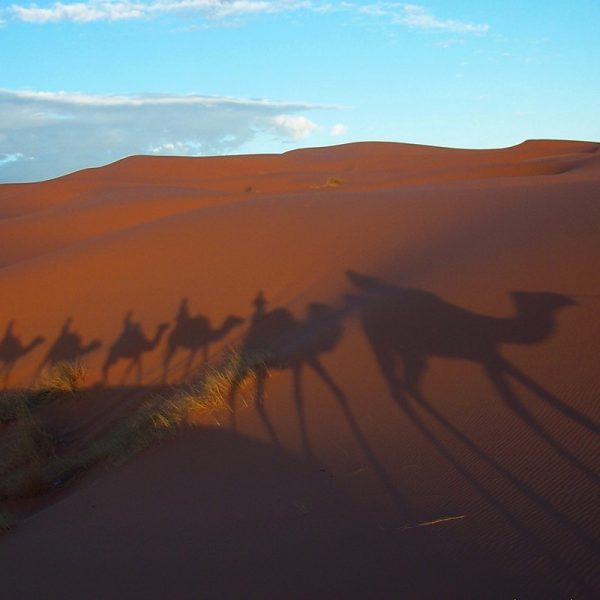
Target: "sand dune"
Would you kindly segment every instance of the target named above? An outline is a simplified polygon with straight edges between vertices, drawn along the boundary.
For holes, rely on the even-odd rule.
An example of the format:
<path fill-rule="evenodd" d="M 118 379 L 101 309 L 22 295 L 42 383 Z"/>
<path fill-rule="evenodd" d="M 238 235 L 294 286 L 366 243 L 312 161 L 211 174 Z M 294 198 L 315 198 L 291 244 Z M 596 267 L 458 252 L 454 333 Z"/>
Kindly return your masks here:
<path fill-rule="evenodd" d="M 52 417 L 76 436 L 110 422 L 161 385 L 179 382 L 193 366 L 232 343 L 272 352 L 268 375 L 229 411 L 198 418 L 197 427 L 144 453 L 120 469 L 90 476 L 45 504 L 0 541 L 3 588 L 9 597 L 261 597 L 296 596 L 444 598 L 592 598 L 598 590 L 598 434 L 600 383 L 600 144 L 539 140 L 500 150 L 460 150 L 387 143 L 363 143 L 269 155 L 208 158 L 135 157 L 42 183 L 0 185 L 0 380 L 8 389 L 30 385 L 41 365 L 57 360 L 84 360 L 90 388 L 56 408 Z M 144 340 L 125 352 L 129 324 L 139 323 Z M 33 511 L 25 501 L 14 509 L 23 516 Z M 184 332 L 203 325 L 191 342 Z"/>

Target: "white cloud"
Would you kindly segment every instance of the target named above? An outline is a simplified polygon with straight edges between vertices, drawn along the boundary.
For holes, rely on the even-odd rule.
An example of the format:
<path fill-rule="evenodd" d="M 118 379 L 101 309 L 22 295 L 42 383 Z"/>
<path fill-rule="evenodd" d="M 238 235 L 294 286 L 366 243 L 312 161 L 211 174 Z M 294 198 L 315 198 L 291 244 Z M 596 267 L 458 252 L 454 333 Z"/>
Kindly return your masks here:
<path fill-rule="evenodd" d="M 81 2 L 69 4 L 57 2 L 46 8 L 35 5 L 25 6 L 13 4 L 8 11 L 14 18 L 21 21 L 43 23 L 65 21 L 71 21 L 77 23 L 84 23 L 101 20 L 116 20 L 138 18 L 145 16 L 147 5 L 137 2 L 112 2 L 108 1 L 102 2 Z"/>
<path fill-rule="evenodd" d="M 334 137 L 340 136 L 345 134 L 348 130 L 348 126 L 342 123 L 337 123 L 332 126 L 330 130 L 330 135 Z"/>
<path fill-rule="evenodd" d="M 69 3 L 57 1 L 43 6 L 36 4 L 13 4 L 0 13 L 0 24 L 3 19 L 35 23 L 50 23 L 61 22 L 88 23 L 98 21 L 117 21 L 129 19 L 146 19 L 163 14 L 184 13 L 198 14 L 208 18 L 217 19 L 264 13 L 271 14 L 303 10 L 321 14 L 340 13 L 358 13 L 375 18 L 381 18 L 412 28 L 429 29 L 459 33 L 486 33 L 489 29 L 489 24 L 472 23 L 454 19 L 439 19 L 428 9 L 420 5 L 391 2 L 379 2 L 364 4 L 343 1 L 339 2 L 325 2 L 321 0 L 84 0 L 79 2 Z"/>
<path fill-rule="evenodd" d="M 21 160 L 25 159 L 24 155 L 20 153 L 16 153 L 8 154 L 10 153 L 0 154 L 0 167 L 3 165 Z"/>
<path fill-rule="evenodd" d="M 46 7 L 41 7 L 36 4 L 25 5 L 13 4 L 6 11 L 8 15 L 17 20 L 28 22 L 45 23 L 67 21 L 78 23 L 84 23 L 96 21 L 115 21 L 127 19 L 146 18 L 161 14 L 187 11 L 201 13 L 211 17 L 219 18 L 231 16 L 266 12 L 270 13 L 295 10 L 309 6 L 308 2 L 289 0 L 153 0 L 146 1 L 137 0 L 90 0 L 73 3 L 55 2 Z"/>
<path fill-rule="evenodd" d="M 402 14 L 396 17 L 397 22 L 407 25 L 414 28 L 434 29 L 459 33 L 486 33 L 489 29 L 489 25 L 485 24 L 475 24 L 452 19 L 448 19 L 442 20 L 435 17 L 427 8 L 417 5 L 404 5 Z"/>
<path fill-rule="evenodd" d="M 284 114 L 274 116 L 271 120 L 271 130 L 281 137 L 296 141 L 307 138 L 317 126 L 314 122 L 303 116 Z"/>
<path fill-rule="evenodd" d="M 236 152 L 261 133 L 273 135 L 281 142 L 304 139 L 314 131 L 316 124 L 300 113 L 314 109 L 337 109 L 337 106 L 195 95 L 168 95 L 148 94 L 132 96 L 113 96 L 58 92 L 18 92 L 0 88 L 0 181 L 31 181 L 57 176 L 64 173 L 109 162 L 133 154 L 151 154 L 206 155 Z"/>

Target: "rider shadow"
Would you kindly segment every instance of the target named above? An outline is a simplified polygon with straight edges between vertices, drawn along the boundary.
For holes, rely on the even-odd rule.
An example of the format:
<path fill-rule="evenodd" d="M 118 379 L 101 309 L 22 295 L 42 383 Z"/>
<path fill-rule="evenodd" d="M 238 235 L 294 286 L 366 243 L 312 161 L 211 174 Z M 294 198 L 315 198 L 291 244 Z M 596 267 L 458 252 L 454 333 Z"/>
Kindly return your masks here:
<path fill-rule="evenodd" d="M 252 370 L 255 377 L 254 406 L 273 444 L 280 447 L 281 443 L 265 406 L 265 382 L 270 370 L 292 370 L 292 391 L 300 432 L 303 451 L 309 459 L 316 460 L 309 438 L 304 410 L 303 373 L 306 366 L 312 369 L 333 395 L 342 411 L 352 433 L 379 480 L 396 506 L 406 514 L 411 512 L 374 453 L 351 410 L 347 397 L 321 362 L 320 356 L 334 350 L 341 339 L 343 331 L 342 321 L 346 314 L 346 308 L 335 309 L 324 303 L 312 303 L 308 305 L 305 319 L 298 319 L 286 308 L 278 307 L 268 311 L 263 293 L 259 292 L 254 301 L 255 310 L 240 351 L 240 364 L 230 391 L 229 400 L 232 430 L 236 429 L 236 393 L 248 370 Z"/>
<path fill-rule="evenodd" d="M 142 359 L 143 354 L 152 352 L 159 344 L 169 324 L 163 322 L 157 326 L 153 337 L 148 339 L 143 330 L 141 324 L 132 320 L 133 313 L 130 309 L 125 316 L 122 331 L 109 349 L 108 354 L 102 369 L 103 381 L 104 386 L 108 384 L 110 368 L 123 359 L 128 359 L 129 362 L 122 375 L 121 384 L 125 383 L 135 367 L 137 372 L 136 383 L 140 386 L 143 378 Z"/>
<path fill-rule="evenodd" d="M 36 376 L 40 374 L 45 367 L 50 367 L 54 364 L 61 362 L 75 362 L 79 360 L 84 356 L 98 349 L 101 345 L 100 340 L 93 340 L 89 343 L 84 345 L 80 334 L 75 330 L 71 330 L 72 319 L 70 316 L 64 323 L 58 336 L 54 342 L 43 360 L 40 364 L 36 372 Z"/>
<path fill-rule="evenodd" d="M 190 375 L 196 355 L 200 351 L 204 363 L 208 362 L 210 345 L 219 341 L 227 336 L 231 330 L 243 323 L 244 319 L 234 315 L 227 316 L 219 327 L 213 327 L 207 317 L 201 314 L 191 316 L 189 311 L 188 298 L 183 298 L 180 303 L 174 326 L 167 339 L 167 347 L 163 363 L 163 383 L 167 382 L 172 360 L 176 353 L 180 349 L 186 350 L 188 354 L 184 364 L 182 378 L 186 378 Z"/>
<path fill-rule="evenodd" d="M 13 333 L 15 321 L 11 320 L 7 325 L 4 336 L 0 341 L 0 389 L 5 389 L 8 387 L 11 373 L 17 361 L 29 353 L 46 340 L 41 336 L 37 336 L 27 344 L 23 344 L 20 338 Z"/>

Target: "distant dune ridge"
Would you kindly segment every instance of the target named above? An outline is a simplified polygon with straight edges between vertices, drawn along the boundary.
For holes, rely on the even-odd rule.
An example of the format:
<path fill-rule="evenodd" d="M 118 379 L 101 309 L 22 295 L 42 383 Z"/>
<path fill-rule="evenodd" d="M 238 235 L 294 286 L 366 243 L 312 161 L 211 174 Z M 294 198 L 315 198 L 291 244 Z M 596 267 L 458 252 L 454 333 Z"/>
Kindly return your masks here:
<path fill-rule="evenodd" d="M 165 385 L 173 385 L 232 345 L 262 358 L 252 386 L 231 392 L 228 408 L 192 419 L 194 425 L 115 469 L 93 473 L 43 502 L 43 512 L 26 500 L 10 507 L 19 515 L 31 515 L 0 540 L 0 596 L 19 598 L 375 597 L 380 598 L 594 598 L 600 593 L 599 551 L 600 291 L 600 143 L 535 139 L 504 150 L 467 150 L 372 142 L 292 151 L 286 154 L 198 158 L 136 156 L 41 183 L 0 185 L 0 389 L 16 390 L 32 385 L 37 373 L 58 360 L 81 361 L 87 368 L 85 389 L 53 409 L 52 418 L 77 441 L 114 421 Z"/>

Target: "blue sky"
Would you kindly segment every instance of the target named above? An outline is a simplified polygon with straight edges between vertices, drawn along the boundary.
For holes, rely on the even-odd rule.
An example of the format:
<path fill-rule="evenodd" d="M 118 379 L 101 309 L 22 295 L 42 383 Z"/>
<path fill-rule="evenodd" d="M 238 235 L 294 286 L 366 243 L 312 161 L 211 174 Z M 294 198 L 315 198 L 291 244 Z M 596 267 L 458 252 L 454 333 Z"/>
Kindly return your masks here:
<path fill-rule="evenodd" d="M 0 0 L 0 181 L 29 181 L 53 177 L 81 168 L 103 164 L 131 154 L 212 154 L 268 152 L 362 140 L 384 140 L 458 147 L 485 148 L 513 145 L 529 138 L 600 139 L 600 4 L 599 0 L 546 1 L 427 0 L 417 3 L 299 0 L 111 0 L 50 1 Z"/>

